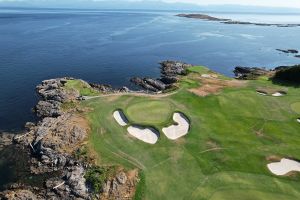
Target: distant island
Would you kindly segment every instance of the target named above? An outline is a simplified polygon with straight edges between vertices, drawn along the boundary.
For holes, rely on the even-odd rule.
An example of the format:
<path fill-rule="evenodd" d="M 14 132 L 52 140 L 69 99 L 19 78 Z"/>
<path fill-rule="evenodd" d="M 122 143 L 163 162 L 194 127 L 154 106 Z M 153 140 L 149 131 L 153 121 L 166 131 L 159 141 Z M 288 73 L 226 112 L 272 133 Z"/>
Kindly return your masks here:
<path fill-rule="evenodd" d="M 209 21 L 216 21 L 225 24 L 232 24 L 249 25 L 265 26 L 269 26 L 286 27 L 296 27 L 300 26 L 300 24 L 287 24 L 281 23 L 263 23 L 247 22 L 235 20 L 223 18 L 214 17 L 209 15 L 203 14 L 179 14 L 175 16 L 182 17 L 195 19 L 199 19 Z"/>

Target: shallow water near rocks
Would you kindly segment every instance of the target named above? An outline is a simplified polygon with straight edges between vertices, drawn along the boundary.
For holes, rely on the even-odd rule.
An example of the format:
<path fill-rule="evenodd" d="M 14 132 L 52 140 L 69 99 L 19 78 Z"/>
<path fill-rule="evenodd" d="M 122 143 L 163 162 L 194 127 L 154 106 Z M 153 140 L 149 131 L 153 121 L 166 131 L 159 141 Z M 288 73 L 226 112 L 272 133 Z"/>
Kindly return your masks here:
<path fill-rule="evenodd" d="M 19 184 L 25 183 L 33 187 L 42 187 L 44 184 L 45 180 L 51 177 L 54 177 L 59 174 L 59 172 L 40 175 L 34 175 L 30 173 L 30 169 L 28 163 L 28 162 L 30 158 L 28 154 L 24 152 L 25 151 L 13 145 L 11 145 L 6 147 L 2 150 L 0 152 L 0 191 L 6 188 L 9 184 L 14 183 L 21 183 Z"/>

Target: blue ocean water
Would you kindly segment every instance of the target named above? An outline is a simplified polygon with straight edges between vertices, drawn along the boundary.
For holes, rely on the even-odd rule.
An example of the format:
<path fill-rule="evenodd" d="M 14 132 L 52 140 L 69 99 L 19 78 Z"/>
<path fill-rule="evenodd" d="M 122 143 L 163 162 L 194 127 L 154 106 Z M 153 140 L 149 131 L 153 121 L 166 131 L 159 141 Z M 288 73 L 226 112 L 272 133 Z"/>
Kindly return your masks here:
<path fill-rule="evenodd" d="M 25 122 L 35 120 L 31 110 L 36 103 L 35 86 L 44 79 L 67 76 L 77 77 L 91 82 L 106 83 L 115 86 L 130 86 L 129 79 L 133 76 L 159 76 L 159 67 L 158 62 L 167 59 L 180 60 L 194 64 L 206 65 L 212 69 L 227 75 L 232 75 L 233 68 L 238 65 L 247 66 L 255 66 L 271 68 L 276 66 L 300 63 L 300 59 L 275 51 L 276 48 L 291 48 L 300 49 L 300 27 L 287 28 L 237 25 L 230 25 L 212 22 L 176 17 L 174 12 L 112 11 L 49 10 L 16 10 L 0 9 L 0 130 L 12 131 L 21 129 Z M 299 15 L 288 16 L 280 15 L 259 15 L 251 14 L 251 18 L 255 17 L 261 21 L 265 18 L 282 21 L 280 19 L 296 21 Z M 235 14 L 221 14 L 232 18 Z M 244 19 L 250 19 L 248 14 Z M 238 17 L 244 17 L 240 13 Z"/>

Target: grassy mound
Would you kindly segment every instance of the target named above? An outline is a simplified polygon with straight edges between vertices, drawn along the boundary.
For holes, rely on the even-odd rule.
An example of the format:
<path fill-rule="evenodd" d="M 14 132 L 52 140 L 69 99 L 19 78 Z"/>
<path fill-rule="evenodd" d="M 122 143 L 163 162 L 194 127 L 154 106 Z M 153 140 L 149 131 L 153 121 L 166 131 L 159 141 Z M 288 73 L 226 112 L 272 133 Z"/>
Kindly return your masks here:
<path fill-rule="evenodd" d="M 296 103 L 291 104 L 291 109 L 295 112 L 299 114 L 300 114 L 300 102 L 296 102 Z"/>
<path fill-rule="evenodd" d="M 92 130 L 89 140 L 90 147 L 98 156 L 98 163 L 104 165 L 121 165 L 128 169 L 137 168 L 142 169 L 144 177 L 137 191 L 143 191 L 141 196 L 146 200 L 167 199 L 177 200 L 188 199 L 214 199 L 300 199 L 300 174 L 284 177 L 274 176 L 267 168 L 268 158 L 274 156 L 300 158 L 299 136 L 300 130 L 299 124 L 295 120 L 298 116 L 291 108 L 292 103 L 299 102 L 300 90 L 293 87 L 282 88 L 289 91 L 287 95 L 281 98 L 257 95 L 256 89 L 265 87 L 279 89 L 271 81 L 260 79 L 246 82 L 246 87 L 236 87 L 224 86 L 220 92 L 202 97 L 190 92 L 190 88 L 197 88 L 206 86 L 202 83 L 201 75 L 203 69 L 194 69 L 182 81 L 179 85 L 180 89 L 171 95 L 156 98 L 132 94 L 106 96 L 82 102 L 82 107 L 90 107 L 92 111 L 87 114 Z M 120 126 L 113 120 L 112 112 L 118 108 L 125 110 L 129 117 L 139 122 L 149 123 L 150 118 L 153 123 L 161 124 L 170 116 L 170 120 L 174 109 L 179 110 L 189 116 L 191 127 L 188 135 L 176 141 L 170 141 L 162 133 L 159 141 L 154 145 L 149 145 L 133 139 L 126 134 L 126 128 Z M 219 85 L 223 79 L 217 81 Z M 170 115 L 160 116 L 165 113 Z M 158 128 L 163 126 L 157 124 Z"/>
<path fill-rule="evenodd" d="M 171 103 L 167 101 L 151 100 L 143 99 L 141 99 L 135 103 L 128 105 L 125 110 L 126 116 L 128 116 L 129 121 L 130 121 L 135 124 L 151 125 L 155 126 L 156 125 L 161 125 L 165 124 L 171 120 L 172 116 L 173 107 Z"/>
<path fill-rule="evenodd" d="M 66 84 L 65 83 L 65 88 L 68 90 L 72 90 L 74 89 L 78 91 L 79 91 L 80 95 L 85 96 L 94 96 L 99 95 L 99 92 L 95 90 L 87 83 L 81 80 L 77 80 L 77 79 L 75 80 L 68 80 Z"/>

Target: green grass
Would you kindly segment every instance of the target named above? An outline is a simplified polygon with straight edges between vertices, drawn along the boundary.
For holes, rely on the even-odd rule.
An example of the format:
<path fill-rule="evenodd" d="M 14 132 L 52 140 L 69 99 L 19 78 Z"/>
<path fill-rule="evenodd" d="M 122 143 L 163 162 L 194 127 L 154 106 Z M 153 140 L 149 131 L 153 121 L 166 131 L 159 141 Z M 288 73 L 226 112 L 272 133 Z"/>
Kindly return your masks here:
<path fill-rule="evenodd" d="M 300 114 L 300 102 L 296 102 L 292 104 L 291 105 L 291 109 L 298 114 Z"/>
<path fill-rule="evenodd" d="M 168 101 L 151 100 L 144 98 L 146 99 L 138 100 L 135 104 L 134 102 L 127 106 L 124 111 L 130 122 L 134 124 L 153 125 L 153 126 L 160 125 L 164 125 L 168 123 L 172 117 L 173 113 L 172 113 L 174 110 L 172 105 L 173 104 Z"/>
<path fill-rule="evenodd" d="M 273 155 L 281 157 L 289 157 L 300 159 L 300 125 L 294 120 L 299 116 L 292 110 L 291 103 L 300 102 L 300 89 L 288 87 L 288 95 L 281 97 L 263 96 L 256 94 L 256 87 L 279 87 L 264 79 L 249 81 L 248 86 L 241 88 L 229 88 L 217 95 L 212 95 L 205 97 L 199 97 L 189 92 L 187 88 L 196 86 L 195 80 L 188 80 L 194 72 L 181 83 L 183 87 L 176 93 L 170 96 L 159 98 L 152 98 L 128 95 L 96 98 L 82 103 L 84 107 L 88 106 L 94 109 L 88 115 L 92 130 L 89 140 L 89 146 L 98 154 L 98 163 L 102 165 L 121 165 L 128 169 L 139 168 L 143 171 L 144 183 L 140 186 L 139 191 L 143 191 L 143 197 L 138 199 L 154 200 L 209 199 L 215 200 L 244 199 L 300 199 L 300 174 L 288 177 L 281 177 L 271 174 L 266 166 L 268 162 L 266 158 Z M 146 144 L 133 138 L 128 135 L 125 128 L 119 126 L 112 117 L 112 112 L 118 108 L 125 110 L 130 118 L 136 122 L 157 124 L 159 129 L 173 111 L 182 111 L 188 116 L 191 122 L 191 129 L 187 136 L 176 141 L 170 141 L 162 133 L 157 144 L 153 145 Z M 141 110 L 141 115 L 135 111 Z M 153 116 L 158 113 L 157 119 Z"/>
<path fill-rule="evenodd" d="M 79 91 L 80 95 L 83 96 L 93 96 L 100 95 L 98 94 L 100 93 L 95 90 L 89 85 L 85 82 L 81 80 L 68 80 L 66 84 L 65 83 L 65 88 L 68 90 L 75 90 Z"/>
<path fill-rule="evenodd" d="M 187 71 L 190 72 L 203 74 L 204 73 L 208 73 L 212 71 L 210 70 L 206 67 L 202 66 L 194 66 L 189 68 L 188 67 Z"/>

